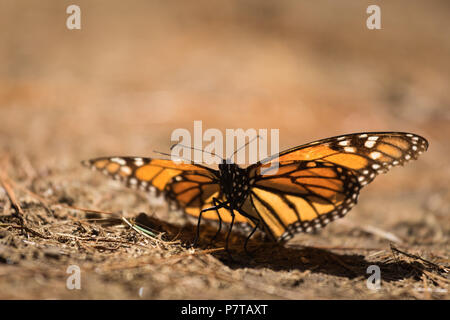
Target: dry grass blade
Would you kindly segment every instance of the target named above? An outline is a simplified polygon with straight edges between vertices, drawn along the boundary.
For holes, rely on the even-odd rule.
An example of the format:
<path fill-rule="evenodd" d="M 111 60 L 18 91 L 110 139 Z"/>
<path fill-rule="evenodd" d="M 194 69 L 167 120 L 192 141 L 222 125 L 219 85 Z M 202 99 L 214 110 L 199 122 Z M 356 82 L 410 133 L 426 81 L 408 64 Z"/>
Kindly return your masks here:
<path fill-rule="evenodd" d="M 48 237 L 26 226 L 24 219 L 25 215 L 16 197 L 13 189 L 11 186 L 11 181 L 8 176 L 4 169 L 0 173 L 0 182 L 14 210 L 14 215 L 19 219 L 20 223 L 20 228 L 27 232 L 39 237 L 46 239 L 48 239 Z"/>
<path fill-rule="evenodd" d="M 370 225 L 369 225 L 361 227 L 361 229 L 364 230 L 364 231 L 375 235 L 390 241 L 393 242 L 400 244 L 404 243 L 404 241 L 394 234 L 390 232 L 381 229 Z"/>
<path fill-rule="evenodd" d="M 419 260 L 424 263 L 430 267 L 434 269 L 436 269 L 447 274 L 450 269 L 448 266 L 441 266 L 425 259 L 419 256 L 409 253 L 402 251 L 395 247 L 391 244 L 391 251 L 408 257 L 415 260 Z"/>
<path fill-rule="evenodd" d="M 122 217 L 122 219 L 127 225 L 140 234 L 151 239 L 156 240 L 158 235 L 157 234 L 150 231 L 151 230 L 144 229 L 129 221 L 124 217 Z"/>
<path fill-rule="evenodd" d="M 447 290 L 448 285 L 450 284 L 450 280 L 442 276 L 438 273 L 443 273 L 447 274 L 449 269 L 447 266 L 440 266 L 417 255 L 412 254 L 398 249 L 391 244 L 391 250 L 395 258 L 395 253 L 403 256 L 412 261 L 409 263 L 410 267 L 417 271 L 421 276 L 422 281 L 427 278 L 442 288 L 442 289 Z M 423 290 L 429 290 L 427 284 Z M 435 271 L 434 273 L 429 270 Z"/>
<path fill-rule="evenodd" d="M 16 198 L 15 194 L 11 185 L 9 182 L 10 180 L 4 170 L 3 169 L 0 173 L 0 180 L 1 184 L 7 195 L 11 203 L 11 204 L 15 211 L 16 216 L 20 219 L 23 224 L 23 218 L 25 215 L 19 203 Z"/>
<path fill-rule="evenodd" d="M 387 240 L 395 243 L 400 244 L 404 243 L 404 240 L 392 233 L 370 225 L 365 226 L 361 226 L 349 221 L 342 220 L 339 224 L 345 225 L 349 227 L 359 229 L 365 232 Z"/>

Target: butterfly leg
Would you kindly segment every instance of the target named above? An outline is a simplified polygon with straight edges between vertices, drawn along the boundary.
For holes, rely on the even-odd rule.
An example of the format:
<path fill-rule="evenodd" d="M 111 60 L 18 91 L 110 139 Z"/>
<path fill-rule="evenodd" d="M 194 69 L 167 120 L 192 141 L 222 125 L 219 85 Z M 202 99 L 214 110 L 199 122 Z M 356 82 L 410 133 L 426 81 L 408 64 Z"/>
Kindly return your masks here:
<path fill-rule="evenodd" d="M 248 242 L 254 233 L 255 233 L 259 226 L 260 222 L 260 220 L 252 216 L 247 214 L 246 212 L 241 209 L 239 209 L 238 212 L 249 219 L 250 220 L 254 223 L 255 223 L 255 226 L 247 237 L 244 243 L 244 249 L 247 255 L 251 256 L 251 254 L 248 250 L 247 246 Z"/>
<path fill-rule="evenodd" d="M 230 211 L 232 219 L 230 225 L 226 238 L 226 242 L 225 249 L 231 257 L 231 255 L 229 249 L 228 242 L 229 244 L 229 238 L 231 233 L 235 218 L 234 210 L 232 208 Z"/>
<path fill-rule="evenodd" d="M 252 256 L 252 255 L 248 249 L 247 246 L 248 242 L 257 229 L 258 229 L 260 221 L 258 219 L 254 227 L 246 239 L 244 245 L 244 249 L 247 255 Z"/>
<path fill-rule="evenodd" d="M 215 208 L 218 218 L 219 222 L 219 226 L 217 231 L 213 238 L 211 239 L 210 244 L 212 244 L 220 233 L 222 226 L 222 220 L 219 212 L 219 208 L 220 204 L 221 204 L 219 200 L 215 198 L 212 199 L 214 206 L 217 208 Z"/>
<path fill-rule="evenodd" d="M 219 202 L 218 201 L 219 205 L 218 206 L 214 205 L 213 207 L 206 208 L 200 211 L 198 219 L 196 236 L 193 243 L 193 246 L 197 246 L 198 241 L 200 234 L 200 224 L 203 212 L 211 211 L 213 210 L 217 210 L 223 207 L 223 204 Z"/>

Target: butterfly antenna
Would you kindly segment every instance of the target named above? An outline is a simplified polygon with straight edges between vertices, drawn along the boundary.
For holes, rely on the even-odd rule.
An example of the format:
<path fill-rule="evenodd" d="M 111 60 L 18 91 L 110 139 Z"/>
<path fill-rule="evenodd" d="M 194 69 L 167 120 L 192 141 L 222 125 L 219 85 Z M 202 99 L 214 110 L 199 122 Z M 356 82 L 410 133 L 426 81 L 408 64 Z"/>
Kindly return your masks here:
<path fill-rule="evenodd" d="M 262 138 L 258 133 L 258 135 L 251 139 L 246 143 L 242 146 L 233 152 L 231 156 L 228 158 L 226 159 L 231 159 L 234 155 L 242 149 L 249 145 L 252 142 L 257 139 L 262 139 Z"/>
<path fill-rule="evenodd" d="M 153 151 L 153 152 L 163 155 L 170 157 L 173 157 L 174 155 L 163 152 L 158 151 L 154 150 Z M 192 160 L 188 160 L 188 159 L 181 157 L 177 156 L 175 156 L 181 160 L 183 160 L 189 163 L 192 163 Z"/>
<path fill-rule="evenodd" d="M 221 160 L 225 160 L 222 157 L 213 152 L 211 152 L 196 148 L 191 146 L 187 146 L 180 144 L 175 144 L 171 146 L 170 150 L 172 150 L 174 147 L 179 146 L 184 148 L 188 148 L 194 150 L 201 151 L 217 157 L 221 159 Z"/>

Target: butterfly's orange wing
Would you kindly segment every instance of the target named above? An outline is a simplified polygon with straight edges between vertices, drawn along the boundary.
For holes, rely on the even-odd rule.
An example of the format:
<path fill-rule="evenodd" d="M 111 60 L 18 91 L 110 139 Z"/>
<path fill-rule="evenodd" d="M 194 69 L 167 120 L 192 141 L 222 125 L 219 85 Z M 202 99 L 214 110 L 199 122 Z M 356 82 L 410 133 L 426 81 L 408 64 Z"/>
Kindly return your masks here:
<path fill-rule="evenodd" d="M 277 155 L 264 160 L 259 163 L 265 167 L 272 166 L 274 161 L 282 163 L 292 161 L 316 161 L 333 163 L 337 165 L 345 167 L 355 172 L 362 186 L 372 181 L 377 174 L 387 172 L 391 167 L 401 165 L 412 159 L 417 159 L 420 154 L 426 151 L 428 147 L 428 143 L 426 139 L 417 135 L 409 133 L 389 132 L 374 132 L 372 133 L 360 133 L 333 137 L 321 140 L 286 150 Z"/>
<path fill-rule="evenodd" d="M 286 150 L 249 167 L 249 174 L 254 181 L 251 191 L 251 198 L 255 211 L 264 225 L 267 233 L 275 239 L 289 239 L 294 233 L 302 231 L 311 231 L 322 227 L 331 221 L 346 214 L 356 202 L 360 188 L 373 180 L 378 173 L 386 172 L 393 166 L 402 165 L 409 160 L 417 159 L 418 155 L 427 150 L 428 142 L 420 136 L 407 133 L 378 132 L 374 133 L 360 133 L 329 138 Z"/>
<path fill-rule="evenodd" d="M 100 158 L 84 161 L 83 164 L 94 169 L 123 182 L 129 187 L 149 192 L 155 195 L 163 194 L 178 207 L 182 209 L 188 214 L 195 217 L 199 216 L 201 210 L 213 206 L 212 199 L 217 197 L 220 201 L 224 202 L 223 196 L 220 190 L 216 171 L 207 167 L 192 163 L 180 163 L 169 160 L 144 158 L 138 157 L 103 157 Z M 223 222 L 231 222 L 231 215 L 229 211 L 223 208 L 218 211 Z M 216 211 L 207 211 L 202 214 L 202 218 L 213 220 L 219 220 Z M 234 221 L 239 222 L 247 223 L 248 219 L 237 213 Z"/>

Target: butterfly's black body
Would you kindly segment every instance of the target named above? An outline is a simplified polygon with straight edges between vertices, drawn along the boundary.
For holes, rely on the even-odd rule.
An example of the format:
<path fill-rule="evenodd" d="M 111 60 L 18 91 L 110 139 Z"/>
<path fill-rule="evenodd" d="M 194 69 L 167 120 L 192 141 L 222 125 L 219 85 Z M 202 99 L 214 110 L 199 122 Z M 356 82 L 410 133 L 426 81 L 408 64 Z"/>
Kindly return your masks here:
<path fill-rule="evenodd" d="M 246 169 L 241 168 L 236 164 L 232 163 L 228 163 L 224 160 L 222 164 L 219 164 L 219 169 L 220 187 L 222 192 L 225 196 L 228 201 L 228 203 L 231 207 L 236 209 L 241 207 L 248 195 L 249 186 L 250 180 Z"/>
<path fill-rule="evenodd" d="M 222 221 L 218 210 L 221 208 L 225 208 L 229 210 L 232 216 L 232 221 L 230 225 L 230 228 L 227 234 L 226 249 L 228 251 L 228 242 L 233 225 L 235 216 L 234 212 L 235 210 L 255 223 L 255 226 L 245 241 L 244 248 L 247 252 L 247 242 L 259 226 L 259 221 L 244 211 L 242 207 L 249 194 L 250 186 L 250 178 L 247 169 L 240 168 L 237 164 L 231 163 L 224 159 L 222 163 L 218 165 L 219 169 L 218 174 L 220 189 L 226 199 L 226 203 L 217 199 L 213 199 L 213 205 L 215 206 L 202 210 L 198 220 L 197 235 L 194 244 L 198 241 L 201 217 L 203 212 L 212 210 L 216 210 L 219 222 L 219 227 L 217 232 L 213 239 L 220 233 Z"/>

